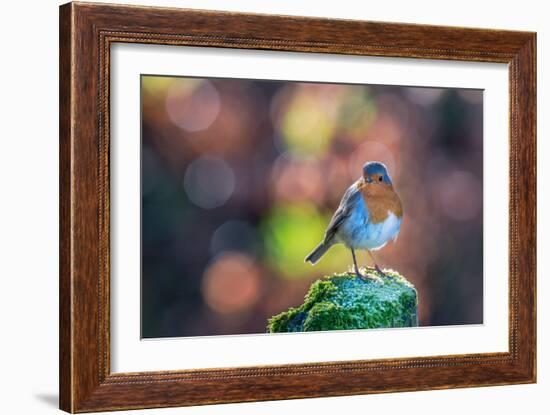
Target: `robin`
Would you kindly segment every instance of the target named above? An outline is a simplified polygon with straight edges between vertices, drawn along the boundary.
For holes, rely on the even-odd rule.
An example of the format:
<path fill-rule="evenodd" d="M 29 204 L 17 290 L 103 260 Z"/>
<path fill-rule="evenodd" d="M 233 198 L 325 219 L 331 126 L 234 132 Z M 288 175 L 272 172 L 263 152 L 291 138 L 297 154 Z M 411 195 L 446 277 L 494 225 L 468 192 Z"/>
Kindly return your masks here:
<path fill-rule="evenodd" d="M 397 239 L 400 229 L 403 213 L 401 202 L 394 188 L 386 167 L 383 163 L 370 161 L 364 165 L 362 176 L 347 189 L 341 201 L 328 226 L 323 240 L 304 260 L 314 265 L 335 243 L 342 243 L 351 250 L 356 275 L 361 278 L 369 278 L 360 273 L 357 263 L 355 253 L 355 249 L 363 249 L 367 251 L 373 262 L 376 270 L 379 274 L 385 275 L 374 260 L 371 251 L 380 249 L 386 245 L 388 241 Z"/>

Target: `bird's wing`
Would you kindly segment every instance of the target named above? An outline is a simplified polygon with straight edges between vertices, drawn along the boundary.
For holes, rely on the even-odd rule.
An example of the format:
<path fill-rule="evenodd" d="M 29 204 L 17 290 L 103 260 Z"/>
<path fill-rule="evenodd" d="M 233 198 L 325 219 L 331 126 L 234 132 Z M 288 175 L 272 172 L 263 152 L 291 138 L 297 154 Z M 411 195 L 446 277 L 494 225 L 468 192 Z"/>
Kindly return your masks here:
<path fill-rule="evenodd" d="M 361 193 L 358 186 L 356 182 L 349 187 L 346 191 L 342 199 L 338 208 L 335 212 L 329 224 L 325 233 L 325 237 L 324 241 L 327 242 L 331 240 L 337 232 L 339 227 L 346 218 L 350 216 L 352 210 L 358 203 L 361 199 Z"/>

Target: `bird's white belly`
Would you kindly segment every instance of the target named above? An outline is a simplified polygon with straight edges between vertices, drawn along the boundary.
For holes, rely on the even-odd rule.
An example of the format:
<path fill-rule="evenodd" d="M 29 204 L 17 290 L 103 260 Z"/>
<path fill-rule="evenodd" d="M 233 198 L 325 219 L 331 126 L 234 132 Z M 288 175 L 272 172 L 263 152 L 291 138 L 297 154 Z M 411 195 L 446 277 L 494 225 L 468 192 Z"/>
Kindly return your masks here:
<path fill-rule="evenodd" d="M 388 241 L 397 239 L 402 219 L 391 212 L 388 212 L 388 216 L 384 221 L 374 224 L 369 221 L 367 216 L 357 209 L 346 221 L 343 225 L 339 236 L 340 240 L 347 246 L 356 249 L 363 249 L 374 250 L 382 248 Z"/>

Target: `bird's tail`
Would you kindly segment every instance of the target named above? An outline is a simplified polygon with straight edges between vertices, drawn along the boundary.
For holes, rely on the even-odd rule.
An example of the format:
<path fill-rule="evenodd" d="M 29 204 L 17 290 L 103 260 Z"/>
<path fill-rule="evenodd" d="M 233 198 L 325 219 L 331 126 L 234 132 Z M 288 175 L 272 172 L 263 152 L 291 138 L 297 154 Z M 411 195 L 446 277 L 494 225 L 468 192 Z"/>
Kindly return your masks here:
<path fill-rule="evenodd" d="M 322 242 L 305 258 L 304 262 L 309 262 L 313 265 L 317 263 L 320 258 L 325 254 L 332 245 L 332 244 L 324 242 Z"/>

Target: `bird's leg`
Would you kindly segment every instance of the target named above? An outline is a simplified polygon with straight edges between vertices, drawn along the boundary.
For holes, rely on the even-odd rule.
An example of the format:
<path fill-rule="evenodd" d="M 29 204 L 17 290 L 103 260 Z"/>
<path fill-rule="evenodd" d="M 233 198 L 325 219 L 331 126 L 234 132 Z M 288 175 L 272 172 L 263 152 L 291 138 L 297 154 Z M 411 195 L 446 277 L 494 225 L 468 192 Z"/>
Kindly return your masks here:
<path fill-rule="evenodd" d="M 355 269 L 356 276 L 363 280 L 374 279 L 368 275 L 369 274 L 365 275 L 361 274 L 357 265 L 357 263 L 354 249 L 352 248 L 350 248 L 352 254 L 354 265 L 354 271 Z"/>
<path fill-rule="evenodd" d="M 356 258 L 355 253 L 353 248 L 350 248 L 352 255 L 354 267 L 355 272 L 357 276 L 357 277 L 362 278 L 364 278 L 363 277 L 358 268 Z"/>
<path fill-rule="evenodd" d="M 367 251 L 374 265 L 375 270 L 382 276 L 386 276 L 386 275 L 380 268 L 376 263 L 372 254 L 369 249 Z"/>

